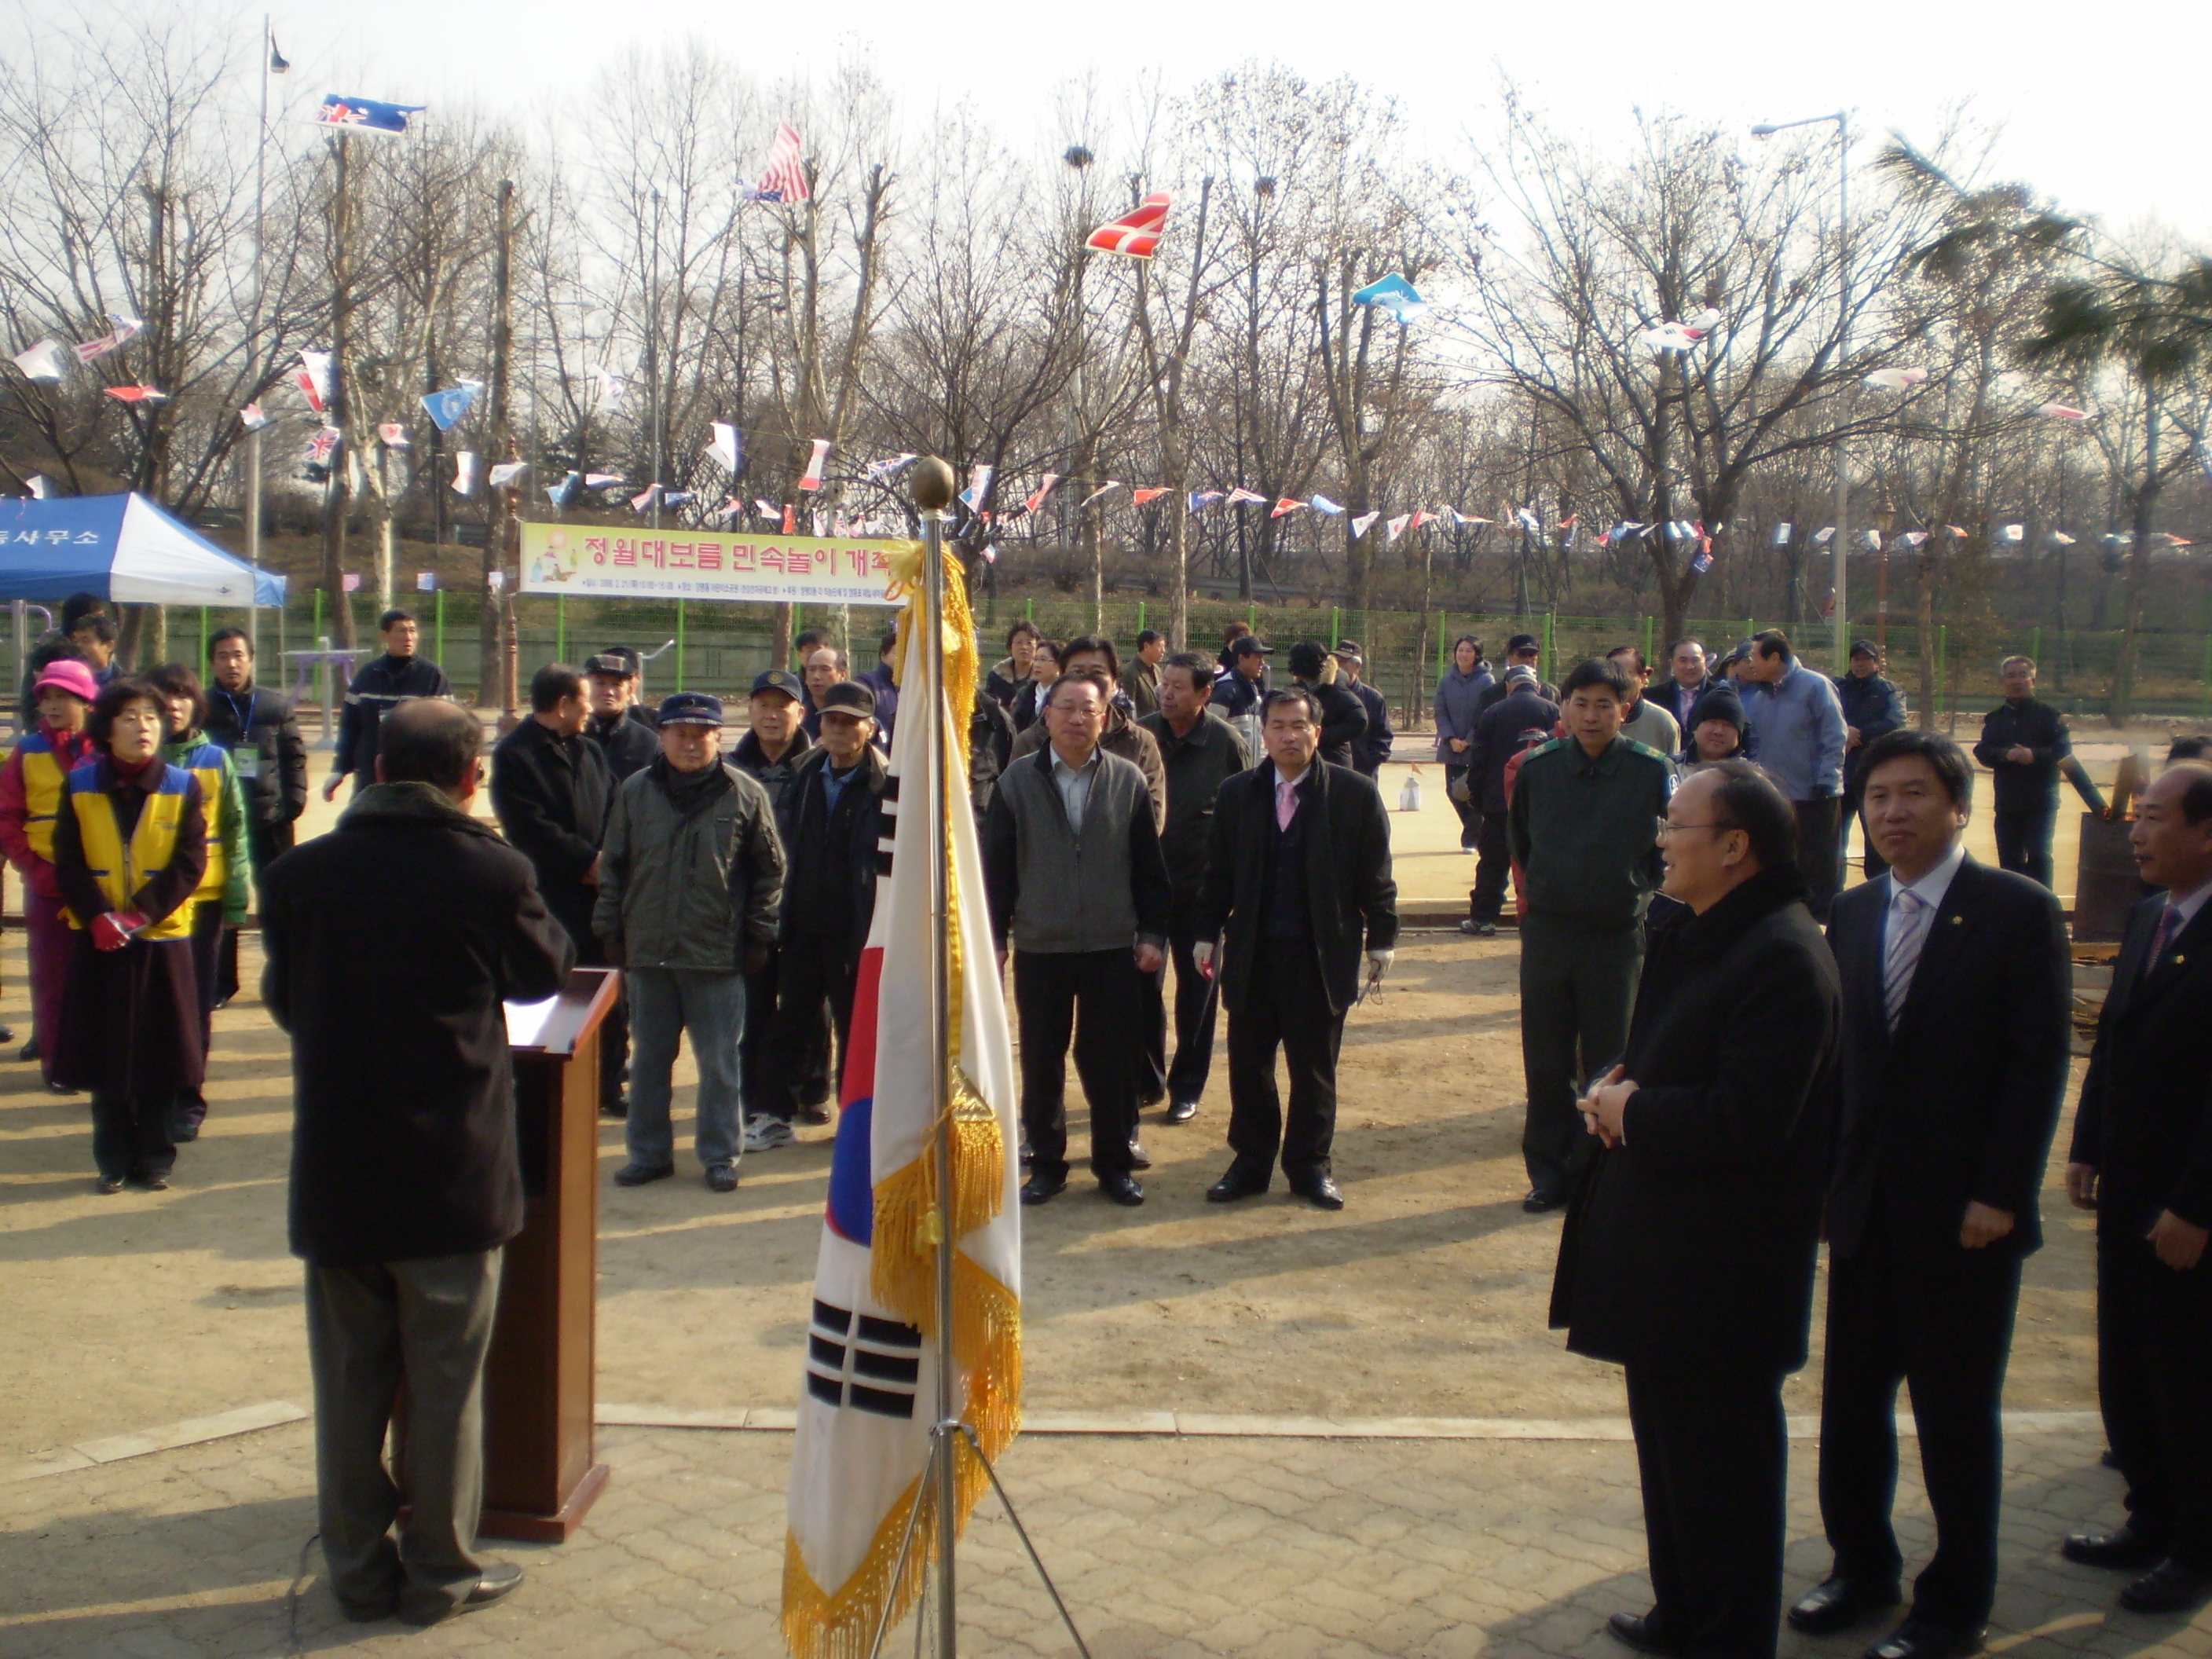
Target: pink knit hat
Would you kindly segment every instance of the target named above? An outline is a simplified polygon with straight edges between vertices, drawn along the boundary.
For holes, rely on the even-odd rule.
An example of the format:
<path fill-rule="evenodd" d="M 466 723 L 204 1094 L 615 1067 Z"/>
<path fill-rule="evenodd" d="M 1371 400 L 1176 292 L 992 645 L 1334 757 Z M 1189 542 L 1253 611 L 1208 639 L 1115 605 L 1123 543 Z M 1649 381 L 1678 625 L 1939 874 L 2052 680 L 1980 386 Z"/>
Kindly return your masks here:
<path fill-rule="evenodd" d="M 99 689 L 91 670 L 84 662 L 72 659 L 62 659 L 51 663 L 39 675 L 33 688 L 33 696 L 52 686 L 76 696 L 88 703 L 97 699 Z"/>

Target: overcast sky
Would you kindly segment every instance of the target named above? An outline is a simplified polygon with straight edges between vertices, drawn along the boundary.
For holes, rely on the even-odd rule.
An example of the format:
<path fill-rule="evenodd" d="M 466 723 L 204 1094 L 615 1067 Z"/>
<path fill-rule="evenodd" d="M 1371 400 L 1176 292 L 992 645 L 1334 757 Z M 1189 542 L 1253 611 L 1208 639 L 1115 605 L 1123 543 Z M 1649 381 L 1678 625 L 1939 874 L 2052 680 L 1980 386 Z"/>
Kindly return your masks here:
<path fill-rule="evenodd" d="M 1103 5 L 1013 4 L 1000 0 L 939 8 L 867 0 L 799 7 L 712 5 L 678 0 L 384 0 L 377 6 L 276 13 L 279 43 L 311 74 L 343 64 L 376 81 L 326 89 L 427 104 L 463 97 L 516 112 L 590 86 L 600 63 L 625 46 L 699 34 L 769 79 L 798 68 L 822 76 L 848 41 L 866 42 L 884 75 L 909 89 L 909 112 L 924 112 L 941 96 L 972 95 L 1012 140 L 1077 138 L 1048 131 L 1054 84 L 1091 67 L 1111 84 L 1156 68 L 1181 85 L 1249 57 L 1275 58 L 1316 78 L 1346 71 L 1402 100 L 1442 154 L 1470 122 L 1479 125 L 1502 66 L 1556 114 L 1572 114 L 1601 135 L 1638 104 L 1743 125 L 1851 107 L 1871 145 L 1890 126 L 1924 142 L 1960 101 L 2003 130 L 1995 167 L 2118 229 L 2152 215 L 2197 240 L 2212 240 L 2206 104 L 2196 79 L 2212 56 L 2212 6 L 2201 0 L 2114 0 L 2087 9 L 2042 1 L 1877 0 L 1820 7 L 1784 0 L 1662 6 L 1590 0 L 1481 5 L 1321 4 L 1313 0 L 1123 0 Z"/>

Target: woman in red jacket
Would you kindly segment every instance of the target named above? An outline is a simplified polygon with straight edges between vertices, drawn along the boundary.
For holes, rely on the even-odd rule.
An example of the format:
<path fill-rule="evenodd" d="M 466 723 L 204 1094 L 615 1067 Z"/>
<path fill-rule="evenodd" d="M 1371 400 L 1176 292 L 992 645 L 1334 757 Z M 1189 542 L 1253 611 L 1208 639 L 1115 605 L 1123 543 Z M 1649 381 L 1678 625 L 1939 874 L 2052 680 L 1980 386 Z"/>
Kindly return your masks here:
<path fill-rule="evenodd" d="M 53 864 L 54 829 L 68 775 L 92 756 L 92 744 L 85 730 L 87 712 L 99 691 L 90 668 L 73 658 L 51 662 L 37 677 L 34 692 L 40 713 L 39 727 L 20 742 L 0 772 L 0 848 L 23 878 L 28 963 L 33 1007 L 33 1036 L 20 1058 L 40 1060 L 47 1086 L 66 1093 L 53 1080 L 52 1060 L 70 951 L 70 933 Z"/>

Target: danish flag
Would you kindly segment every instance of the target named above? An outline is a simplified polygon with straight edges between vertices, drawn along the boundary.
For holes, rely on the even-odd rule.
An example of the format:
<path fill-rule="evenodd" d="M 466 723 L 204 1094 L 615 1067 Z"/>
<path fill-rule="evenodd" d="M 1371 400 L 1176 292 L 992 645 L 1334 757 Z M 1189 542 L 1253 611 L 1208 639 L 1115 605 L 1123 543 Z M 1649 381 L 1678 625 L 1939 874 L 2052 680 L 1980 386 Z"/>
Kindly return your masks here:
<path fill-rule="evenodd" d="M 1088 250 L 1121 254 L 1148 261 L 1155 256 L 1170 206 L 1170 193 L 1163 191 L 1148 194 L 1137 209 L 1093 231 L 1085 242 Z"/>

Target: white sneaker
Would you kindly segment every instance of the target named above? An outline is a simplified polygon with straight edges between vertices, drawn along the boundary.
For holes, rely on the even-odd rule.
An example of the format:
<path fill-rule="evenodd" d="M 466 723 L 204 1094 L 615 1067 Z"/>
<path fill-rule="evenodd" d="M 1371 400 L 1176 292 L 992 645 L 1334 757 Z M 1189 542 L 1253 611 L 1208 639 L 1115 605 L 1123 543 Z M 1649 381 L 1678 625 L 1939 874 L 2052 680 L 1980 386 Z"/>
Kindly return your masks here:
<path fill-rule="evenodd" d="M 792 1125 L 766 1115 L 757 1115 L 748 1121 L 743 1137 L 743 1150 L 747 1152 L 763 1152 L 775 1147 L 796 1144 L 797 1137 Z"/>

